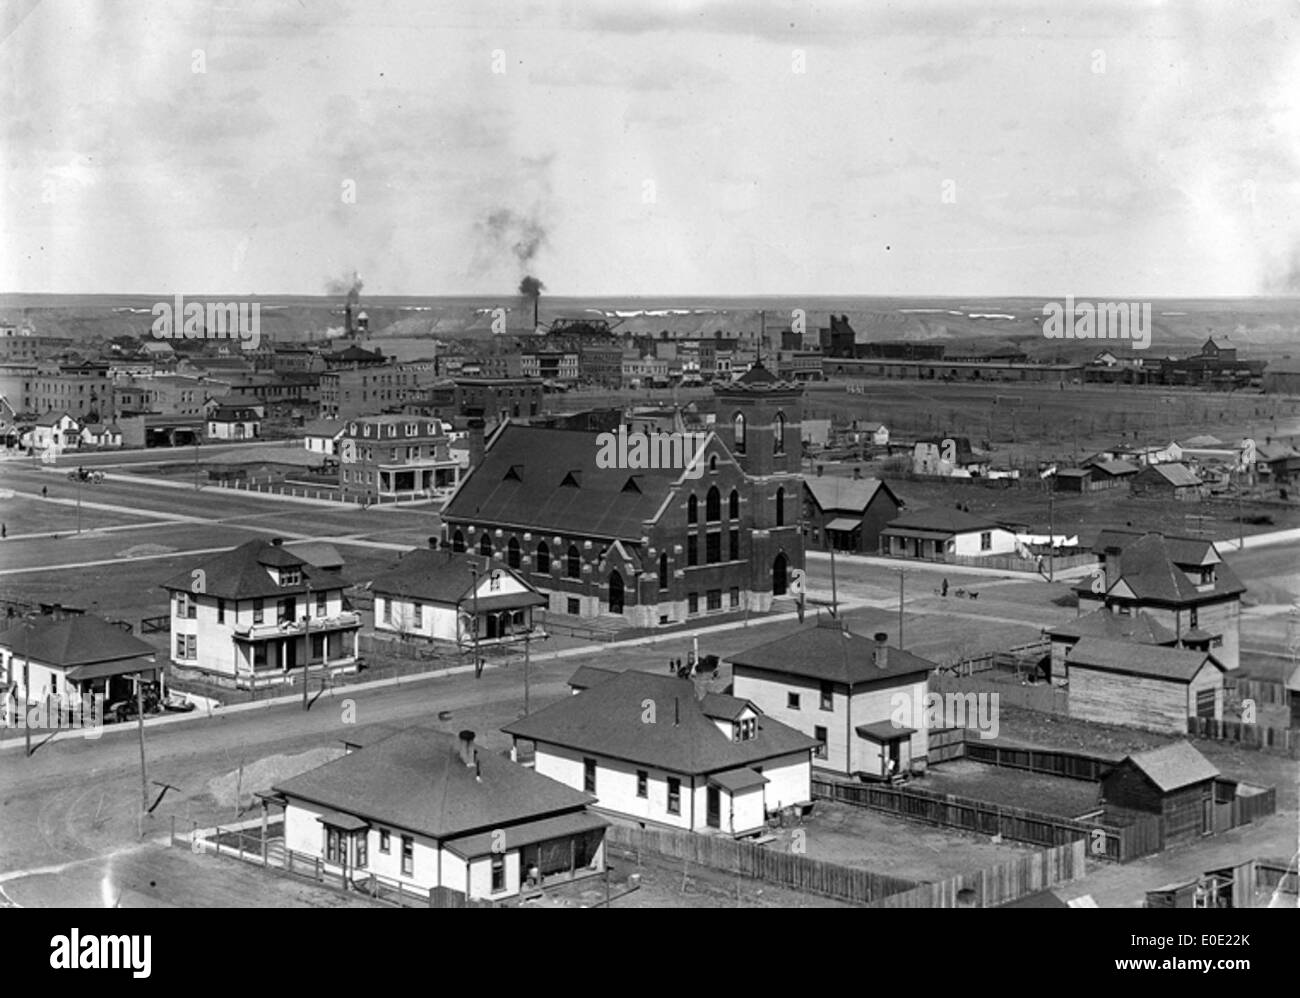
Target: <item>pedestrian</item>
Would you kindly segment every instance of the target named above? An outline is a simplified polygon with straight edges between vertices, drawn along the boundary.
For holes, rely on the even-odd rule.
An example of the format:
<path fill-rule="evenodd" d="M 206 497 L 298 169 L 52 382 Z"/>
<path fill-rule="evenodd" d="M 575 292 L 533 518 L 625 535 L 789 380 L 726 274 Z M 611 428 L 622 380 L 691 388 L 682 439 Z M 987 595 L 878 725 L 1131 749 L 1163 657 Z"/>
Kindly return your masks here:
<path fill-rule="evenodd" d="M 42 488 L 42 497 L 47 499 L 48 495 L 48 488 L 44 486 Z"/>
<path fill-rule="evenodd" d="M 676 668 L 674 660 L 671 657 L 669 660 L 668 667 L 670 674 L 675 672 Z"/>
<path fill-rule="evenodd" d="M 7 525 L 0 522 L 0 539 L 3 539 L 7 537 Z"/>
<path fill-rule="evenodd" d="M 949 589 L 949 585 L 948 581 L 945 577 L 942 581 L 941 592 L 941 596 L 946 598 Z"/>

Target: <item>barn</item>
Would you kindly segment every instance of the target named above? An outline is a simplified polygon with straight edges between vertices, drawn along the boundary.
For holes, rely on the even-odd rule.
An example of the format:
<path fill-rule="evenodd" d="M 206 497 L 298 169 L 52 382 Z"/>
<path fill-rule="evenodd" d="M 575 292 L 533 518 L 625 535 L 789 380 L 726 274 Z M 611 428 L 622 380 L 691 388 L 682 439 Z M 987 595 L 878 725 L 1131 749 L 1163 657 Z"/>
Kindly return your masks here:
<path fill-rule="evenodd" d="M 1198 475 L 1182 463 L 1164 463 L 1147 466 L 1131 477 L 1131 491 L 1134 496 L 1169 498 L 1187 501 L 1195 501 L 1203 497 L 1206 490 Z"/>
<path fill-rule="evenodd" d="M 1265 394 L 1300 395 L 1300 359 L 1292 358 L 1286 358 L 1269 362 L 1262 374 L 1261 385 Z"/>
<path fill-rule="evenodd" d="M 1068 654 L 1066 661 L 1069 680 L 1069 716 L 1084 720 L 1128 726 L 1185 735 L 1189 716 L 1222 720 L 1224 666 L 1210 653 L 1100 637 L 1083 637 Z"/>
<path fill-rule="evenodd" d="M 1215 784 L 1220 775 L 1218 770 L 1186 740 L 1153 750 L 1128 756 L 1101 779 L 1102 803 L 1110 810 L 1161 816 L 1163 821 L 1165 844 L 1214 833 Z"/>

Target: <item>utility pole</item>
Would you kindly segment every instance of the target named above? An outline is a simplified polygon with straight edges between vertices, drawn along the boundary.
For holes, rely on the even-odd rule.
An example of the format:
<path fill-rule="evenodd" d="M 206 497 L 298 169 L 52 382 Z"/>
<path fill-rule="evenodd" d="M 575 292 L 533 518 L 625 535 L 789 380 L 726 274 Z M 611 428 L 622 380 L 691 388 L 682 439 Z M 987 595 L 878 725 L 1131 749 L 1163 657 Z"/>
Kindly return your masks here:
<path fill-rule="evenodd" d="M 24 716 L 22 720 L 25 733 L 25 746 L 26 756 L 30 757 L 32 753 L 31 740 L 30 707 L 30 649 L 32 624 L 29 620 L 24 623 L 26 631 L 24 674 Z"/>
<path fill-rule="evenodd" d="M 196 437 L 194 447 L 194 487 L 196 491 L 200 491 L 199 476 L 199 442 Z"/>
<path fill-rule="evenodd" d="M 311 601 L 312 594 L 309 578 L 306 585 L 306 602 L 304 618 L 304 645 L 303 684 L 302 707 L 304 711 L 309 710 L 308 695 L 308 681 L 311 651 L 310 636 Z"/>
<path fill-rule="evenodd" d="M 899 620 L 899 648 L 903 651 L 904 645 L 904 580 L 905 574 L 903 569 L 899 569 L 899 606 L 898 610 Z"/>
<path fill-rule="evenodd" d="M 76 506 L 76 532 L 78 535 L 81 531 L 81 494 L 83 481 L 81 469 L 79 469 L 77 475 Z"/>
<path fill-rule="evenodd" d="M 832 588 L 832 603 L 831 614 L 833 618 L 838 618 L 837 582 L 835 560 L 835 546 L 834 541 L 828 538 L 828 547 L 830 554 L 831 582 Z M 827 532 L 823 531 L 824 536 Z"/>
<path fill-rule="evenodd" d="M 473 603 L 473 613 L 471 625 L 475 667 L 475 677 L 480 678 L 482 669 L 479 648 L 478 594 L 478 585 L 479 569 L 476 563 L 470 561 L 469 569 L 473 579 L 472 599 Z"/>
<path fill-rule="evenodd" d="M 137 725 L 140 756 L 141 774 L 142 812 L 148 812 L 148 788 L 146 771 L 145 740 L 143 724 L 144 717 L 143 704 L 143 673 L 136 673 L 135 679 L 137 706 Z"/>
<path fill-rule="evenodd" d="M 524 709 L 525 716 L 529 714 L 530 706 L 530 643 L 532 630 L 531 615 L 531 608 L 529 608 L 530 619 L 529 628 L 525 631 L 524 640 L 525 647 L 524 660 L 524 696 L 525 700 Z"/>
<path fill-rule="evenodd" d="M 1049 582 L 1054 581 L 1054 552 L 1055 548 L 1054 537 L 1054 483 L 1055 477 L 1048 480 L 1049 504 Z"/>

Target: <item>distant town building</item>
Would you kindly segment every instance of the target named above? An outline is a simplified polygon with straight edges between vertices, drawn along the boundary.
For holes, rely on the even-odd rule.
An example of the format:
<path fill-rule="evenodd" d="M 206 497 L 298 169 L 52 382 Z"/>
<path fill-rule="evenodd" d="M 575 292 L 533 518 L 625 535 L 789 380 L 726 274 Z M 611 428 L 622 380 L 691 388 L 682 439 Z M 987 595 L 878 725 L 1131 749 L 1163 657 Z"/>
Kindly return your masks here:
<path fill-rule="evenodd" d="M 1130 478 L 1130 493 L 1135 497 L 1171 498 L 1186 501 L 1196 501 L 1204 497 L 1208 491 L 1199 476 L 1184 464 L 1180 463 L 1150 464 Z"/>
<path fill-rule="evenodd" d="M 148 683 L 160 683 L 162 675 L 154 648 L 121 628 L 93 614 L 74 614 L 45 616 L 27 625 L 12 622 L 7 630 L 0 631 L 0 695 L 12 703 L 29 695 L 32 702 L 58 696 L 65 703 L 93 695 L 103 698 L 104 706 L 134 696 L 132 678 L 138 676 Z"/>
<path fill-rule="evenodd" d="M 820 550 L 834 549 L 847 552 L 877 554 L 881 549 L 881 530 L 899 515 L 902 503 L 886 483 L 877 479 L 850 479 L 838 477 L 805 477 L 803 483 L 805 506 L 805 535 L 810 546 Z"/>
<path fill-rule="evenodd" d="M 881 553 L 886 555 L 942 561 L 955 557 L 969 557 L 973 558 L 1016 553 L 1019 544 L 1014 532 L 996 521 L 952 508 L 936 507 L 905 513 L 891 520 L 881 531 Z"/>
<path fill-rule="evenodd" d="M 380 415 L 354 418 L 346 421 L 346 428 L 338 443 L 340 493 L 343 500 L 377 502 L 405 499 L 427 499 L 449 494 L 460 482 L 461 465 L 450 453 L 450 439 L 444 431 L 441 420 L 411 415 Z"/>
<path fill-rule="evenodd" d="M 209 440 L 250 440 L 259 438 L 262 413 L 261 407 L 253 406 L 227 405 L 212 401 L 206 407 L 206 435 Z"/>

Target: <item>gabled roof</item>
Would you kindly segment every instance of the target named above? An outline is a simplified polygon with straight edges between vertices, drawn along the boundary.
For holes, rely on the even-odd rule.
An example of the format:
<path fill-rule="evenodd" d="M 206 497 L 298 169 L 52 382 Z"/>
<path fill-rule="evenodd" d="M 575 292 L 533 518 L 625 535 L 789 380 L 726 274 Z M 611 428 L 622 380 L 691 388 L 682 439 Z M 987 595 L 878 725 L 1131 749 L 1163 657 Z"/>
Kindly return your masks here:
<path fill-rule="evenodd" d="M 474 577 L 470 566 L 476 567 L 480 580 L 487 572 L 499 572 L 510 575 L 528 590 L 536 594 L 532 586 L 512 570 L 479 555 L 466 552 L 454 552 L 448 548 L 437 550 L 424 548 L 414 550 L 401 557 L 396 566 L 375 578 L 371 584 L 371 591 L 377 594 L 410 597 L 430 602 L 454 606 L 473 597 Z"/>
<path fill-rule="evenodd" d="M 1131 545 L 1151 535 L 1163 539 L 1166 555 L 1178 565 L 1206 565 L 1219 563 L 1221 559 L 1213 541 L 1205 539 L 1180 535 L 1168 535 L 1153 531 L 1142 531 L 1113 528 L 1104 528 L 1099 533 L 1092 549 L 1095 554 L 1105 554 L 1113 550 L 1123 552 Z"/>
<path fill-rule="evenodd" d="M 1190 682 L 1208 661 L 1222 672 L 1224 667 L 1208 652 L 1188 650 L 1095 637 L 1084 637 L 1067 654 L 1068 668 L 1089 667 L 1107 671 L 1185 683 Z"/>
<path fill-rule="evenodd" d="M 886 526 L 886 530 L 925 530 L 943 533 L 954 534 L 994 529 L 1001 526 L 994 521 L 950 507 L 932 507 L 904 513 L 889 522 Z"/>
<path fill-rule="evenodd" d="M 1145 775 L 1164 793 L 1220 777 L 1220 771 L 1187 741 L 1180 741 L 1160 748 L 1128 756 L 1121 764 L 1130 763 Z"/>
<path fill-rule="evenodd" d="M 36 421 L 36 426 L 53 426 L 57 425 L 66 417 L 76 425 L 76 419 L 65 412 L 51 411 L 40 416 Z"/>
<path fill-rule="evenodd" d="M 494 437 L 479 466 L 465 478 L 442 512 L 443 520 L 519 526 L 535 529 L 540 534 L 583 535 L 641 541 L 645 522 L 655 518 L 684 469 L 639 469 L 599 468 L 596 462 L 602 446 L 599 433 L 537 427 L 506 423 Z M 574 471 L 576 485 L 558 487 Z M 632 475 L 636 475 L 636 489 L 624 488 Z M 710 446 L 726 448 L 715 435 Z"/>
<path fill-rule="evenodd" d="M 1202 434 L 1190 438 L 1180 443 L 1180 446 L 1184 448 L 1205 448 L 1209 449 L 1216 448 L 1220 448 L 1225 446 L 1224 442 L 1213 436 L 1206 434 Z"/>
<path fill-rule="evenodd" d="M 1120 459 L 1102 460 L 1094 462 L 1093 466 L 1113 476 L 1121 475 L 1134 474 L 1140 470 L 1138 466 L 1130 462 Z"/>
<path fill-rule="evenodd" d="M 721 693 L 711 692 L 705 694 L 700 701 L 701 708 L 706 717 L 728 721 L 734 721 L 747 709 L 759 713 L 750 701 Z"/>
<path fill-rule="evenodd" d="M 817 744 L 814 739 L 760 714 L 755 737 L 737 742 L 724 735 L 703 710 L 691 680 L 631 670 L 505 726 L 502 730 L 513 736 L 648 766 L 685 775 L 702 775 L 729 770 L 788 754 L 809 751 Z M 647 701 L 654 706 L 653 722 L 647 721 Z"/>
<path fill-rule="evenodd" d="M 346 421 L 318 419 L 305 423 L 302 428 L 304 437 L 327 437 L 333 439 L 343 434 L 347 425 Z"/>
<path fill-rule="evenodd" d="M 202 561 L 162 583 L 162 588 L 227 599 L 277 598 L 306 593 L 309 582 L 316 592 L 344 588 L 348 583 L 335 574 L 326 573 L 310 565 L 301 557 L 270 541 L 256 539 Z M 303 581 L 296 585 L 279 586 L 270 569 L 301 567 Z M 202 589 L 196 591 L 193 587 L 195 578 L 202 578 Z M 202 571 L 202 577 L 195 576 L 195 571 Z"/>
<path fill-rule="evenodd" d="M 1140 644 L 1161 645 L 1173 644 L 1177 640 L 1176 636 L 1147 613 L 1142 611 L 1129 615 L 1114 613 L 1108 609 L 1102 608 L 1046 630 L 1053 637 L 1081 639 L 1087 637 L 1097 637 L 1135 642 Z"/>
<path fill-rule="evenodd" d="M 12 623 L 7 630 L 0 632 L 0 644 L 16 656 L 28 657 L 46 664 L 67 668 L 82 665 L 156 656 L 153 647 L 100 617 L 87 614 L 76 614 L 59 619 L 45 618 L 33 622 L 30 628 L 20 623 Z"/>
<path fill-rule="evenodd" d="M 1185 465 L 1180 463 L 1161 463 L 1149 465 L 1140 473 L 1146 477 L 1157 476 L 1161 477 L 1176 488 L 1197 486 L 1201 484 L 1200 477 Z"/>
<path fill-rule="evenodd" d="M 273 789 L 287 796 L 438 839 L 497 828 L 584 807 L 587 796 L 481 748 L 477 750 L 477 769 L 464 764 L 455 735 L 414 728 L 376 742 L 339 759 L 277 784 Z"/>
<path fill-rule="evenodd" d="M 801 628 L 786 636 L 732 655 L 728 659 L 733 665 L 849 685 L 877 682 L 883 679 L 896 681 L 932 671 L 936 668 L 934 663 L 897 648 L 886 648 L 884 668 L 875 663 L 877 644 L 873 639 L 833 626 L 819 625 Z"/>
<path fill-rule="evenodd" d="M 804 484 L 822 512 L 845 511 L 861 514 L 865 510 L 881 489 L 898 505 L 899 501 L 890 488 L 881 480 L 873 478 L 859 479 L 824 477 L 804 477 Z"/>
<path fill-rule="evenodd" d="M 342 568 L 345 562 L 342 556 L 334 545 L 326 542 L 316 541 L 292 543 L 292 553 L 301 558 L 310 565 L 321 569 L 334 570 Z"/>

